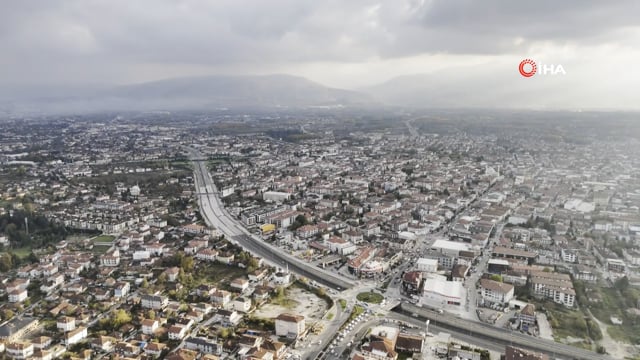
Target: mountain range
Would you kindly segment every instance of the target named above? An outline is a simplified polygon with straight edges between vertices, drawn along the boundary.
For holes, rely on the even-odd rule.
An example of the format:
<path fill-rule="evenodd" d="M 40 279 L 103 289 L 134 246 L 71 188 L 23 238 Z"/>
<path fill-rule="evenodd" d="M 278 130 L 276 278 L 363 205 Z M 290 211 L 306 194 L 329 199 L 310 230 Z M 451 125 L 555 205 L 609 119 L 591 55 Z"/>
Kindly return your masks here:
<path fill-rule="evenodd" d="M 0 110 L 35 110 L 45 112 L 80 112 L 138 110 L 201 110 L 225 108 L 278 108 L 394 106 L 426 108 L 493 107 L 536 107 L 532 100 L 545 97 L 546 105 L 556 106 L 548 81 L 521 78 L 517 73 L 494 73 L 478 72 L 471 78 L 454 69 L 440 72 L 397 77 L 384 83 L 352 91 L 328 87 L 301 77 L 286 75 L 232 76 L 223 75 L 177 78 L 116 87 L 109 86 L 21 89 L 0 89 Z M 563 103 L 563 96 L 558 96 L 557 106 L 568 105 Z"/>

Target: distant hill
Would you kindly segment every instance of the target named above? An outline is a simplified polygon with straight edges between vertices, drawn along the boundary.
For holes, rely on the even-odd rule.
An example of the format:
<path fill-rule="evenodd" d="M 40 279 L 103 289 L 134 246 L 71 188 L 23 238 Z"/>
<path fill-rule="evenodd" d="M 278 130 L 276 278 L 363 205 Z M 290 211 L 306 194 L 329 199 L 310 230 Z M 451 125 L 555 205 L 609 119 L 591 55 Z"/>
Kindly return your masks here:
<path fill-rule="evenodd" d="M 183 104 L 209 106 L 281 106 L 285 107 L 365 104 L 373 102 L 371 98 L 367 95 L 353 91 L 331 88 L 319 84 L 304 78 L 287 75 L 268 75 L 264 76 L 211 76 L 170 79 L 120 87 L 107 92 L 111 97 L 129 99 L 147 102 L 165 102 L 178 105 Z"/>
<path fill-rule="evenodd" d="M 573 80 L 570 75 L 562 78 L 540 77 L 527 79 L 519 75 L 516 67 L 511 68 L 500 68 L 487 71 L 481 68 L 477 71 L 471 71 L 467 68 L 451 69 L 425 74 L 406 75 L 393 78 L 383 83 L 358 90 L 371 94 L 377 100 L 389 105 L 429 108 L 566 108 L 572 105 L 570 101 L 572 96 L 584 92 L 586 97 L 586 90 L 575 87 L 573 92 L 569 93 L 565 89 L 570 88 Z"/>
<path fill-rule="evenodd" d="M 71 112 L 76 111 L 135 110 L 166 110 L 230 108 L 257 107 L 278 107 L 289 108 L 319 106 L 367 106 L 375 103 L 369 95 L 359 92 L 327 87 L 304 78 L 286 75 L 244 76 L 222 76 L 211 76 L 176 78 L 137 84 L 70 93 L 58 94 L 54 91 L 50 93 L 34 92 L 38 96 L 30 98 L 24 95 L 19 99 L 11 99 L 11 106 L 44 111 L 62 111 Z"/>

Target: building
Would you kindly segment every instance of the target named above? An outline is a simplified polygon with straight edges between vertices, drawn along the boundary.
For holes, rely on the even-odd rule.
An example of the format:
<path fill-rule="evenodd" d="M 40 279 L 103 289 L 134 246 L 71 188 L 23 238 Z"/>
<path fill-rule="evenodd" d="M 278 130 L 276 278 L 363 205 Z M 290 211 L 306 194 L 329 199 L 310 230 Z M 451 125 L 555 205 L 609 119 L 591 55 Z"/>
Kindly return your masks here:
<path fill-rule="evenodd" d="M 37 319 L 29 317 L 15 317 L 1 326 L 0 327 L 0 339 L 7 343 L 19 340 L 20 339 L 32 331 L 36 330 L 38 328 L 39 322 Z"/>
<path fill-rule="evenodd" d="M 174 325 L 169 327 L 168 332 L 168 336 L 170 340 L 181 340 L 186 336 L 188 331 L 188 327 L 186 326 Z"/>
<path fill-rule="evenodd" d="M 402 277 L 402 286 L 404 291 L 409 294 L 419 294 L 423 278 L 422 272 L 418 271 L 410 271 L 404 273 Z"/>
<path fill-rule="evenodd" d="M 592 268 L 579 264 L 574 266 L 573 271 L 574 269 L 573 274 L 575 279 L 584 281 L 589 282 L 596 282 L 598 278 L 596 273 L 592 270 Z"/>
<path fill-rule="evenodd" d="M 217 319 L 221 322 L 222 326 L 227 327 L 231 327 L 235 326 L 242 320 L 242 316 L 237 311 L 233 310 L 228 310 L 220 309 L 216 315 Z"/>
<path fill-rule="evenodd" d="M 514 287 L 513 285 L 500 282 L 488 279 L 480 279 L 480 286 L 482 293 L 482 298 L 485 303 L 498 304 L 503 304 L 507 303 L 513 299 L 514 295 Z"/>
<path fill-rule="evenodd" d="M 495 246 L 492 252 L 492 256 L 496 258 L 503 258 L 515 260 L 523 262 L 527 262 L 528 264 L 532 264 L 538 256 L 538 253 L 521 250 L 508 248 L 505 247 Z"/>
<path fill-rule="evenodd" d="M 26 289 L 17 289 L 10 292 L 9 291 L 8 297 L 8 301 L 11 303 L 20 303 L 24 301 L 28 298 L 28 294 Z"/>
<path fill-rule="evenodd" d="M 287 285 L 291 282 L 291 278 L 289 273 L 288 272 L 278 271 L 280 272 L 276 272 L 273 276 L 273 282 L 277 285 Z"/>
<path fill-rule="evenodd" d="M 157 310 L 161 310 L 165 308 L 168 304 L 168 299 L 166 296 L 156 295 L 141 295 L 141 307 L 145 308 Z"/>
<path fill-rule="evenodd" d="M 572 263 L 576 263 L 577 259 L 577 252 L 573 250 L 566 249 L 562 249 L 561 252 L 562 261 Z"/>
<path fill-rule="evenodd" d="M 423 349 L 424 343 L 424 339 L 422 336 L 411 334 L 400 333 L 397 337 L 395 346 L 395 350 L 399 352 L 417 353 L 421 353 Z"/>
<path fill-rule="evenodd" d="M 545 354 L 532 352 L 532 351 L 516 348 L 508 345 L 505 349 L 505 353 L 502 359 L 505 360 L 549 360 L 549 356 Z"/>
<path fill-rule="evenodd" d="M 307 239 L 313 237 L 319 233 L 319 228 L 315 225 L 304 225 L 296 229 L 296 235 L 301 238 L 303 239 Z"/>
<path fill-rule="evenodd" d="M 276 317 L 275 320 L 276 335 L 296 339 L 303 335 L 305 328 L 305 320 L 304 316 L 300 315 L 296 315 L 284 313 Z"/>
<path fill-rule="evenodd" d="M 608 270 L 613 272 L 620 273 L 625 273 L 626 265 L 623 260 L 609 258 L 609 259 L 605 260 L 607 261 L 607 266 Z"/>
<path fill-rule="evenodd" d="M 159 327 L 159 321 L 154 319 L 146 319 L 142 321 L 142 333 L 148 335 L 153 335 Z"/>
<path fill-rule="evenodd" d="M 57 328 L 58 329 L 63 332 L 68 332 L 73 330 L 77 327 L 76 326 L 75 318 L 65 316 L 58 319 L 56 324 Z"/>
<path fill-rule="evenodd" d="M 416 269 L 419 271 L 429 273 L 433 273 L 437 272 L 438 266 L 438 259 L 419 258 L 416 263 Z"/>
<path fill-rule="evenodd" d="M 237 311 L 245 313 L 249 311 L 251 308 L 252 303 L 250 298 L 241 297 L 237 297 L 233 302 L 233 309 Z"/>
<path fill-rule="evenodd" d="M 461 282 L 454 282 L 439 278 L 428 278 L 424 281 L 422 302 L 432 307 L 447 308 L 464 306 L 466 297 L 464 287 Z"/>
<path fill-rule="evenodd" d="M 518 315 L 518 318 L 524 326 L 525 325 L 534 325 L 536 322 L 536 317 L 535 306 L 532 304 L 527 304 L 524 308 L 523 307 Z"/>
<path fill-rule="evenodd" d="M 114 288 L 114 295 L 116 298 L 120 298 L 125 297 L 127 296 L 130 290 L 130 284 L 127 282 L 117 282 Z"/>
<path fill-rule="evenodd" d="M 185 341 L 185 348 L 192 350 L 195 350 L 201 353 L 208 354 L 218 355 L 222 355 L 222 345 L 217 343 L 215 340 L 202 337 L 188 337 Z"/>
<path fill-rule="evenodd" d="M 87 333 L 87 328 L 85 327 L 79 327 L 69 332 L 65 333 L 64 338 L 64 344 L 67 346 L 72 345 L 78 343 L 86 338 L 88 334 Z"/>
<path fill-rule="evenodd" d="M 249 286 L 249 282 L 247 279 L 240 277 L 242 278 L 237 278 L 233 280 L 230 284 L 230 287 L 241 292 L 245 291 Z"/>
<path fill-rule="evenodd" d="M 263 193 L 263 200 L 266 201 L 281 202 L 289 200 L 291 198 L 291 194 L 290 193 L 282 192 L 268 191 Z"/>
<path fill-rule="evenodd" d="M 34 347 L 32 343 L 26 342 L 11 342 L 5 346 L 5 350 L 7 355 L 14 359 L 28 359 L 32 357 L 34 353 Z"/>
<path fill-rule="evenodd" d="M 557 303 L 562 304 L 568 307 L 572 307 L 575 302 L 575 291 L 571 279 L 569 275 L 541 271 L 543 272 L 532 272 L 530 278 L 531 285 L 534 295 L 550 299 Z"/>
<path fill-rule="evenodd" d="M 465 279 L 469 270 L 469 266 L 461 264 L 456 264 L 458 265 L 454 265 L 451 271 L 451 281 L 462 282 L 464 282 Z"/>

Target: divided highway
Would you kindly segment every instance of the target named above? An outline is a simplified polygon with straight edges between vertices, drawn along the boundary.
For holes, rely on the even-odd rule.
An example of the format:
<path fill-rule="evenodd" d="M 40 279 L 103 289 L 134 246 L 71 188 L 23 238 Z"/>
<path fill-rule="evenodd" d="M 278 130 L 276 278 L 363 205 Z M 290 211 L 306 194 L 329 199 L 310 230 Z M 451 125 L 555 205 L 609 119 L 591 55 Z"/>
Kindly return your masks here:
<path fill-rule="evenodd" d="M 275 266 L 286 268 L 295 273 L 337 290 L 343 290 L 354 286 L 353 281 L 310 265 L 284 252 L 280 249 L 265 242 L 247 230 L 225 210 L 218 196 L 218 192 L 207 168 L 206 161 L 202 161 L 202 155 L 192 148 L 188 148 L 194 167 L 194 172 L 197 196 L 202 216 L 207 224 L 216 228 L 229 240 L 237 244 L 251 253 L 264 259 Z"/>
<path fill-rule="evenodd" d="M 611 359 L 611 357 L 576 347 L 559 343 L 549 340 L 522 334 L 518 332 L 513 332 L 486 324 L 462 319 L 447 314 L 443 314 L 405 303 L 403 303 L 394 309 L 394 311 L 402 314 L 410 315 L 414 318 L 429 319 L 433 325 L 445 330 L 450 329 L 477 339 L 483 339 L 492 343 L 507 345 L 511 345 L 522 348 L 544 353 L 549 355 L 551 359 L 575 359 L 596 360 Z"/>

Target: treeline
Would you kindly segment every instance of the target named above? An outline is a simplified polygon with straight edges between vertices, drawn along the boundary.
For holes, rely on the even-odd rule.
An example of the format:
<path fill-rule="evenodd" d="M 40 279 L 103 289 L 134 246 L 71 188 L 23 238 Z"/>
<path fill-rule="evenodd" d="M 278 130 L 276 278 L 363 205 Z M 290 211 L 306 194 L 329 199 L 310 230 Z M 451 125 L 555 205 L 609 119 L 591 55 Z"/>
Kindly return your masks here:
<path fill-rule="evenodd" d="M 66 238 L 67 232 L 63 224 L 61 224 L 49 221 L 46 217 L 40 214 L 31 213 L 21 210 L 15 210 L 9 213 L 0 216 L 0 233 L 4 233 L 10 242 L 12 248 L 21 248 L 25 247 L 36 248 L 41 248 L 58 242 Z M 27 223 L 24 219 L 28 219 L 28 234 L 27 231 Z"/>

